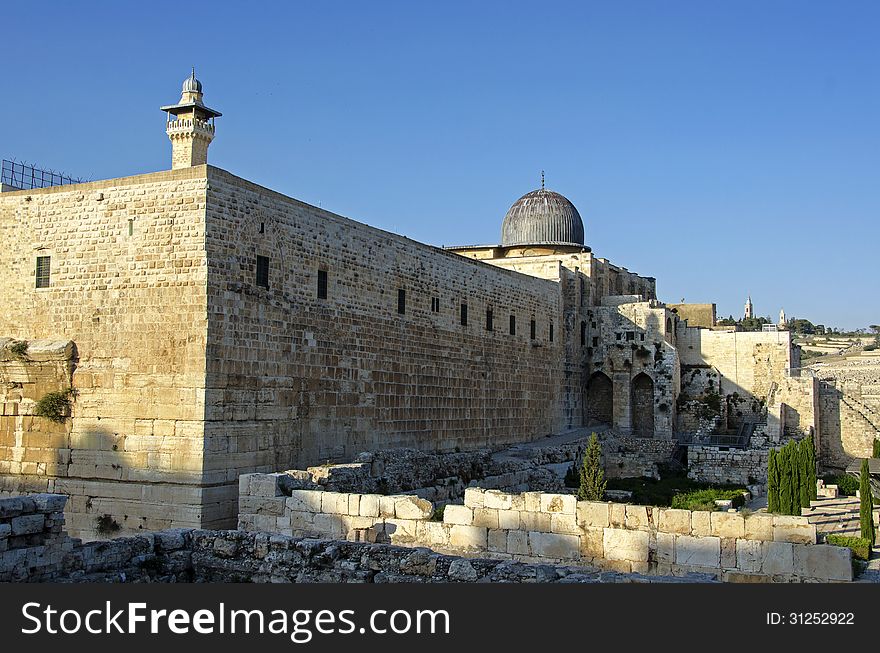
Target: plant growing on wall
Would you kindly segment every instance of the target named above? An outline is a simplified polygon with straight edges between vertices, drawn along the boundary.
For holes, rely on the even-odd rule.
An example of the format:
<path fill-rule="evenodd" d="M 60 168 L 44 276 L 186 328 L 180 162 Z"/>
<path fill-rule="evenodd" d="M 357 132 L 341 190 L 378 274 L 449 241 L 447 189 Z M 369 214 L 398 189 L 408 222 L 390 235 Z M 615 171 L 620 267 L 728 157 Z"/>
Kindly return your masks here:
<path fill-rule="evenodd" d="M 580 483 L 578 491 L 578 500 L 600 501 L 604 498 L 607 482 L 604 477 L 604 472 L 601 462 L 601 446 L 595 431 L 591 436 L 583 460 L 580 475 Z"/>
<path fill-rule="evenodd" d="M 869 480 L 869 465 L 867 459 L 863 459 L 860 471 L 860 524 L 861 536 L 873 544 L 875 540 L 875 528 L 873 522 L 873 500 L 872 491 Z"/>
<path fill-rule="evenodd" d="M 15 341 L 7 347 L 11 355 L 15 358 L 21 361 L 24 361 L 28 359 L 27 353 L 28 349 L 28 345 L 27 341 Z"/>
<path fill-rule="evenodd" d="M 778 453 L 775 449 L 771 449 L 769 453 L 768 464 L 767 484 L 768 500 L 768 512 L 772 513 L 776 513 L 780 511 L 779 491 L 780 489 L 780 477 L 777 457 Z"/>
<path fill-rule="evenodd" d="M 36 402 L 33 412 L 33 416 L 43 417 L 57 423 L 63 423 L 68 415 L 71 403 L 71 399 L 75 396 L 75 392 L 73 388 L 67 388 L 66 390 L 53 392 L 49 392 Z"/>

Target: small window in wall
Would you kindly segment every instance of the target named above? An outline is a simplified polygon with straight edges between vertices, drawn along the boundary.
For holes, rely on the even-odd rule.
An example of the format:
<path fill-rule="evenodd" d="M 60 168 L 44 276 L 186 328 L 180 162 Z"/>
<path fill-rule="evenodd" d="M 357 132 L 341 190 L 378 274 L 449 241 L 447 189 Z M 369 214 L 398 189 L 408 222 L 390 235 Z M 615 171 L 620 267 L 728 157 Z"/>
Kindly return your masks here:
<path fill-rule="evenodd" d="M 466 303 L 462 303 L 460 309 L 460 320 L 462 326 L 467 326 L 468 322 L 468 306 Z"/>
<path fill-rule="evenodd" d="M 36 265 L 35 288 L 48 288 L 50 284 L 50 276 L 51 256 L 38 256 L 36 260 Z"/>
<path fill-rule="evenodd" d="M 530 322 L 530 337 L 532 340 L 536 339 L 536 322 L 533 318 Z"/>
<path fill-rule="evenodd" d="M 406 308 L 406 293 L 405 289 L 398 289 L 398 295 L 397 312 L 400 314 L 405 314 Z"/>
<path fill-rule="evenodd" d="M 320 299 L 327 299 L 328 293 L 328 272 L 325 270 L 318 270 L 317 279 L 317 297 Z"/>
<path fill-rule="evenodd" d="M 642 333 L 640 335 L 640 340 L 643 341 L 645 340 L 645 335 L 646 334 Z"/>
<path fill-rule="evenodd" d="M 626 340 L 629 341 L 634 341 L 635 339 L 635 332 L 631 331 L 627 331 L 629 332 L 626 332 Z"/>
<path fill-rule="evenodd" d="M 264 256 L 257 255 L 256 260 L 256 285 L 269 289 L 269 258 Z"/>
<path fill-rule="evenodd" d="M 622 338 L 622 333 L 619 333 L 619 332 L 615 334 L 617 340 L 621 340 Z"/>
<path fill-rule="evenodd" d="M 128 223 L 128 236 L 133 236 L 133 226 L 134 220 L 129 218 Z"/>
<path fill-rule="evenodd" d="M 554 337 L 554 326 L 552 322 L 549 325 L 549 341 L 553 343 Z"/>
<path fill-rule="evenodd" d="M 587 322 L 583 321 L 580 324 L 580 336 L 581 344 L 583 347 L 586 343 L 586 323 Z"/>
<path fill-rule="evenodd" d="M 516 335 L 516 319 L 514 315 L 510 315 L 509 322 L 509 331 L 510 335 Z"/>
<path fill-rule="evenodd" d="M 486 330 L 491 331 L 493 330 L 493 312 L 491 308 L 487 308 L 486 313 L 486 327 L 485 325 Z"/>
<path fill-rule="evenodd" d="M 440 302 L 439 298 L 433 296 L 432 301 L 431 308 L 432 312 L 439 313 L 440 309 Z"/>
<path fill-rule="evenodd" d="M 598 343 L 599 339 L 598 337 L 593 337 L 592 340 L 592 346 L 595 347 L 593 348 L 598 347 Z"/>

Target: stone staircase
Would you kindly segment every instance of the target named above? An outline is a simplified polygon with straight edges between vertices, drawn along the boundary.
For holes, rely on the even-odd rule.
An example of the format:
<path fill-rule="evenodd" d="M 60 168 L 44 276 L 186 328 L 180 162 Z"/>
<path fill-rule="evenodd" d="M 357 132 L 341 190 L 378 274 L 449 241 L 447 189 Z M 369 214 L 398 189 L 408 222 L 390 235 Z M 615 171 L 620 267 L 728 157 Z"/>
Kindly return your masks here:
<path fill-rule="evenodd" d="M 871 407 L 857 399 L 853 397 L 841 394 L 840 401 L 857 413 L 871 425 L 877 433 L 880 433 L 880 411 Z"/>

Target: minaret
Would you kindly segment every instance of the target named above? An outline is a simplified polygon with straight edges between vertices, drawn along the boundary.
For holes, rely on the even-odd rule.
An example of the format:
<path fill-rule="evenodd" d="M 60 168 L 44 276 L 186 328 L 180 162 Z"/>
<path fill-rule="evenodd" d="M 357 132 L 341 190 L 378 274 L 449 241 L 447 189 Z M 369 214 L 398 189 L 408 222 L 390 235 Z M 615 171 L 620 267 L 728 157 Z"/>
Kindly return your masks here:
<path fill-rule="evenodd" d="M 221 113 L 205 106 L 202 101 L 203 95 L 201 82 L 195 78 L 194 67 L 191 76 L 183 82 L 181 98 L 177 104 L 160 107 L 167 113 L 166 132 L 172 144 L 172 169 L 190 167 L 207 163 L 207 150 L 215 134 L 214 118 L 221 116 Z"/>
<path fill-rule="evenodd" d="M 786 326 L 786 317 L 785 313 L 784 308 L 782 308 L 779 313 L 779 317 L 778 328 L 782 328 Z"/>
<path fill-rule="evenodd" d="M 752 301 L 749 295 L 745 304 L 744 311 L 744 319 L 749 319 L 753 318 L 753 306 Z"/>

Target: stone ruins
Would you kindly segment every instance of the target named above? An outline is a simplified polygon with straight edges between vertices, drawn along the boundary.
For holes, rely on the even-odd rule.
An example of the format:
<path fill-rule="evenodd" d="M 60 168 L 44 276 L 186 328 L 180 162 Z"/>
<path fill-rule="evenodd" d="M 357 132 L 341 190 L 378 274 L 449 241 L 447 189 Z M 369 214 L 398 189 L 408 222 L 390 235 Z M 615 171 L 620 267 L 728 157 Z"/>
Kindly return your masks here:
<path fill-rule="evenodd" d="M 439 248 L 380 230 L 275 192 L 206 163 L 219 112 L 204 105 L 202 83 L 193 75 L 184 82 L 180 102 L 165 107 L 173 169 L 89 183 L 17 190 L 4 186 L 0 201 L 4 310 L 0 314 L 0 494 L 25 501 L 21 514 L 61 538 L 56 499 L 26 499 L 29 494 L 66 496 L 63 520 L 70 535 L 87 540 L 163 531 L 147 547 L 154 555 L 172 539 L 188 551 L 229 541 L 253 551 L 263 546 L 255 531 L 293 538 L 321 536 L 430 547 L 438 551 L 593 565 L 616 571 L 670 576 L 695 571 L 727 579 L 757 573 L 787 579 L 846 579 L 836 552 L 802 532 L 800 518 L 689 513 L 639 506 L 581 504 L 568 495 L 551 465 L 572 462 L 590 431 L 600 432 L 607 476 L 657 476 L 662 465 L 679 464 L 696 480 L 746 485 L 754 497 L 764 493 L 768 450 L 812 434 L 822 469 L 839 470 L 869 453 L 880 430 L 880 367 L 806 368 L 788 331 L 746 332 L 716 325 L 713 304 L 667 304 L 657 299 L 655 278 L 639 275 L 594 254 L 578 211 L 566 197 L 542 187 L 518 198 L 503 218 L 501 244 Z M 41 532 L 12 530 L 2 564 Z M 565 433 L 579 435 L 559 447 L 521 448 Z M 419 490 L 425 496 L 400 502 L 396 493 Z M 442 520 L 432 520 L 432 510 L 448 504 Z M 284 472 L 320 465 L 328 472 Z M 188 529 L 180 540 L 167 529 Z"/>

